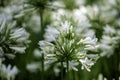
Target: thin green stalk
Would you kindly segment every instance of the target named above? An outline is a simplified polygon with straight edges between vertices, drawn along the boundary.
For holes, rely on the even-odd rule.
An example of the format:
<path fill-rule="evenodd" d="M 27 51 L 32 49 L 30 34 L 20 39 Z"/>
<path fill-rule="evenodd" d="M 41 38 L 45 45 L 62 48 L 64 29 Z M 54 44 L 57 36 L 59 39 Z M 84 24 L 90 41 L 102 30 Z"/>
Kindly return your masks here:
<path fill-rule="evenodd" d="M 42 55 L 42 60 L 41 64 L 42 68 L 42 73 L 41 80 L 44 80 L 44 52 Z"/>
<path fill-rule="evenodd" d="M 69 70 L 69 61 L 67 59 L 66 63 L 67 63 L 66 71 L 68 72 Z"/>
<path fill-rule="evenodd" d="M 41 9 L 39 9 L 40 19 L 40 40 L 43 40 L 44 30 L 45 26 L 44 28 L 44 24 L 43 17 L 44 9 L 39 8 Z M 42 73 L 41 80 L 44 80 L 44 52 L 42 55 L 41 65 L 42 69 Z"/>
<path fill-rule="evenodd" d="M 69 80 L 69 63 L 68 58 L 66 62 L 67 64 L 66 68 L 67 76 L 67 80 Z"/>
<path fill-rule="evenodd" d="M 40 19 L 40 40 L 44 39 L 43 38 L 44 32 L 44 27 L 45 29 L 44 24 L 43 15 L 44 13 L 44 9 L 39 8 L 41 9 L 39 9 Z"/>
<path fill-rule="evenodd" d="M 61 60 L 61 80 L 63 80 L 63 62 Z"/>

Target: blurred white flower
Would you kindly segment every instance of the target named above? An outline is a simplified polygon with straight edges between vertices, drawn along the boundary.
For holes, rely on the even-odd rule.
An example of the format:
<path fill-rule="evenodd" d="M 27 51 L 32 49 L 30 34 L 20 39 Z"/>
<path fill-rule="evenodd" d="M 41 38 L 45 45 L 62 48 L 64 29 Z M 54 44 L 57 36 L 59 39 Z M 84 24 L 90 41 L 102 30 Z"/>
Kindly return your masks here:
<path fill-rule="evenodd" d="M 115 34 L 116 32 L 116 30 L 110 26 L 108 25 L 107 24 L 104 28 L 104 33 L 107 34 Z"/>
<path fill-rule="evenodd" d="M 80 22 L 88 20 L 87 16 L 86 15 L 87 12 L 86 7 L 83 6 L 78 9 L 73 10 L 73 11 L 72 15 L 75 22 L 79 21 Z"/>
<path fill-rule="evenodd" d="M 13 67 L 13 69 L 11 65 L 9 65 L 7 66 L 3 64 L 1 68 L 1 77 L 2 77 L 9 80 L 12 79 L 14 80 L 15 76 L 18 74 L 18 70 L 16 66 Z"/>
<path fill-rule="evenodd" d="M 103 11 L 102 12 L 100 16 L 100 19 L 105 22 L 107 23 L 113 21 L 115 19 L 118 14 L 117 10 L 113 9 L 115 10 L 110 10 L 112 9 L 108 10 L 110 9 Z"/>
<path fill-rule="evenodd" d="M 24 28 L 18 28 L 20 29 L 15 29 L 12 33 L 11 31 L 10 38 L 11 39 L 12 39 L 16 41 L 17 42 L 22 42 L 27 43 L 29 37 L 29 33 L 27 32 L 26 31 Z"/>
<path fill-rule="evenodd" d="M 27 63 L 26 69 L 31 72 L 34 73 L 32 72 L 37 72 L 40 68 L 40 67 L 39 63 L 35 62 L 32 63 L 28 64 Z"/>
<path fill-rule="evenodd" d="M 84 5 L 86 2 L 86 0 L 76 0 L 76 4 L 79 6 Z"/>
<path fill-rule="evenodd" d="M 92 39 L 91 37 L 86 37 L 85 39 L 81 39 L 80 42 L 81 43 L 88 45 L 96 45 L 97 39 L 97 38 Z"/>
<path fill-rule="evenodd" d="M 81 69 L 85 69 L 84 68 L 88 71 L 92 71 L 90 69 L 92 65 L 93 67 L 94 63 L 94 62 L 90 60 L 89 61 L 86 57 L 85 59 L 81 59 L 79 60 L 82 64 L 82 65 Z"/>
<path fill-rule="evenodd" d="M 17 52 L 21 53 L 25 53 L 25 51 L 26 47 L 22 47 L 14 46 L 10 46 L 9 48 L 16 51 Z"/>
<path fill-rule="evenodd" d="M 55 41 L 55 39 L 59 33 L 59 31 L 53 27 L 51 26 L 47 26 L 47 29 L 45 29 L 46 32 L 44 36 L 46 41 L 51 41 L 49 42 L 54 41 Z"/>
<path fill-rule="evenodd" d="M 46 41 L 39 41 L 39 45 L 42 50 L 46 52 L 44 53 L 53 52 L 54 50 L 54 45 L 53 44 Z"/>
<path fill-rule="evenodd" d="M 89 18 L 93 20 L 97 17 L 98 19 L 97 15 L 98 17 L 100 11 L 99 9 L 99 6 L 95 5 L 91 6 L 88 6 L 86 7 L 87 11 L 87 16 L 88 14 Z"/>
<path fill-rule="evenodd" d="M 35 49 L 34 52 L 35 59 L 36 58 L 40 58 L 42 55 L 41 51 L 39 49 Z"/>

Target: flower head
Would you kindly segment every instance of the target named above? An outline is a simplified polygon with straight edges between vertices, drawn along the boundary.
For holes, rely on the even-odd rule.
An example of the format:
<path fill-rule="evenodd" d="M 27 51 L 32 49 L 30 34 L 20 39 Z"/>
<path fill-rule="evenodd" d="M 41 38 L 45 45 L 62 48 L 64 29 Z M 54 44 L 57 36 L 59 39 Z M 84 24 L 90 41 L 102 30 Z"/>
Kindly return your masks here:
<path fill-rule="evenodd" d="M 91 66 L 93 66 L 95 62 L 98 58 L 98 55 L 93 55 L 95 54 L 89 55 L 87 54 L 88 50 L 92 50 L 96 49 L 98 45 L 96 44 L 97 40 L 97 38 L 92 39 L 91 37 L 87 37 L 84 39 L 81 37 L 79 37 L 75 34 L 77 34 L 75 31 L 76 28 L 75 28 L 70 24 L 71 23 L 67 21 L 63 23 L 62 23 L 60 27 L 57 29 L 59 32 L 55 38 L 55 41 L 53 43 L 44 41 L 40 41 L 39 44 L 42 51 L 45 55 L 45 59 L 50 60 L 54 60 L 58 62 L 64 62 L 67 66 L 67 62 L 66 64 L 67 60 L 69 63 L 73 62 L 77 62 L 82 64 L 82 70 L 84 66 L 88 71 L 90 71 Z M 74 70 L 78 70 L 75 67 L 71 66 L 73 69 Z M 75 66 L 78 64 L 73 65 Z"/>

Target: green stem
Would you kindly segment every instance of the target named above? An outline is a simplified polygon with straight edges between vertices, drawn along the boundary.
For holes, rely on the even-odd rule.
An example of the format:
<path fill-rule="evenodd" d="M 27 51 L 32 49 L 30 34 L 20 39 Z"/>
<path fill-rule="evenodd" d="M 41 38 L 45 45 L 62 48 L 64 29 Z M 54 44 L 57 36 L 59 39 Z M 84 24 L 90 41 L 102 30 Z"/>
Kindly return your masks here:
<path fill-rule="evenodd" d="M 67 63 L 66 71 L 68 72 L 69 70 L 69 61 L 67 59 L 66 63 Z"/>
<path fill-rule="evenodd" d="M 63 62 L 61 60 L 61 80 L 63 80 Z"/>
<path fill-rule="evenodd" d="M 67 75 L 67 80 L 69 80 L 69 62 L 67 58 L 66 64 L 67 64 L 66 70 L 68 77 Z"/>
<path fill-rule="evenodd" d="M 44 10 L 40 8 L 40 13 L 39 11 L 40 17 L 40 40 L 44 39 L 43 38 L 44 32 L 44 27 L 45 29 L 44 24 L 43 18 Z"/>
<path fill-rule="evenodd" d="M 40 80 L 44 80 L 44 53 L 42 53 L 42 61 L 41 65 L 42 69 L 42 74 L 41 78 L 43 79 Z"/>
<path fill-rule="evenodd" d="M 44 23 L 43 19 L 44 9 L 39 8 L 41 9 L 39 9 L 40 21 L 40 40 L 43 40 L 44 30 L 45 26 L 44 28 Z M 41 62 L 42 72 L 41 80 L 44 80 L 44 53 L 42 53 L 42 58 Z"/>

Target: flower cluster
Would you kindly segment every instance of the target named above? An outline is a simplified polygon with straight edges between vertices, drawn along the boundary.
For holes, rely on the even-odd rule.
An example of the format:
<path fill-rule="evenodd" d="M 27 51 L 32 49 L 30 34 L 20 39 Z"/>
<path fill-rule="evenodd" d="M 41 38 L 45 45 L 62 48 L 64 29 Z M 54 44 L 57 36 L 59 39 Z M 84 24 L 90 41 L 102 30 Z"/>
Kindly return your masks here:
<path fill-rule="evenodd" d="M 29 36 L 29 33 L 23 28 L 16 28 L 10 24 L 6 24 L 5 20 L 1 25 L 0 28 L 0 77 L 4 79 L 10 80 L 14 80 L 15 76 L 18 72 L 18 70 L 16 66 L 15 65 L 12 69 L 12 66 L 10 64 L 7 66 L 4 64 L 6 57 L 10 59 L 13 59 L 14 58 L 16 53 L 25 53 L 25 48 L 26 50 L 27 45 L 30 41 L 28 40 Z"/>
<path fill-rule="evenodd" d="M 18 74 L 18 70 L 16 66 L 13 67 L 13 69 L 11 65 L 9 65 L 7 66 L 3 64 L 1 65 L 0 63 L 0 77 L 2 77 L 2 79 L 13 80 L 15 79 L 16 74 Z"/>
<path fill-rule="evenodd" d="M 96 50 L 98 47 L 97 43 L 96 45 L 97 40 L 96 38 L 86 37 L 81 37 L 77 36 L 77 32 L 76 34 L 75 29 L 67 20 L 66 22 L 62 23 L 60 27 L 60 29 L 56 29 L 56 30 L 58 34 L 56 34 L 55 39 L 54 37 L 55 41 L 53 43 L 45 41 L 40 41 L 39 44 L 43 54 L 45 55 L 45 59 L 48 60 L 54 60 L 59 62 L 63 62 L 67 64 L 66 65 L 70 62 L 72 61 L 73 63 L 73 61 L 78 62 L 82 64 L 82 69 L 86 68 L 89 72 L 92 65 L 93 66 L 95 62 L 98 58 L 98 55 L 94 54 L 88 54 L 86 53 L 90 50 Z M 68 63 L 67 62 L 68 60 Z"/>
<path fill-rule="evenodd" d="M 4 56 L 7 55 L 8 56 L 9 54 L 9 57 L 12 52 L 12 55 L 11 56 L 15 55 L 13 54 L 16 53 L 24 53 L 27 45 L 30 41 L 28 40 L 29 36 L 29 33 L 27 32 L 26 31 L 24 28 L 15 28 L 11 26 L 13 25 L 7 25 L 4 21 L 0 27 L 0 47 L 4 54 Z"/>

